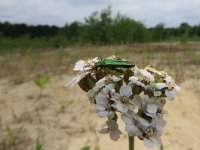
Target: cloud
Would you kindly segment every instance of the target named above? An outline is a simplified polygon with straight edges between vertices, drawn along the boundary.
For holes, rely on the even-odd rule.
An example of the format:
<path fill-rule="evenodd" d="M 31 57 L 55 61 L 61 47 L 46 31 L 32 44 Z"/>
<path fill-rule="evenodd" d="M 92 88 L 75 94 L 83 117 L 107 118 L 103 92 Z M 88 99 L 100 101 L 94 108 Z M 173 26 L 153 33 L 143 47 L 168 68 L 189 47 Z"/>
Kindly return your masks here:
<path fill-rule="evenodd" d="M 112 11 L 115 13 L 119 12 L 141 21 L 145 23 L 145 25 L 149 26 L 153 26 L 161 22 L 165 23 L 168 26 L 178 26 L 182 22 L 188 22 L 193 25 L 194 24 L 200 24 L 200 10 L 199 8 L 200 4 L 199 0 L 162 0 L 122 0 L 124 1 L 118 0 L 59 0 L 11 0 L 0 0 L 0 20 L 3 21 L 20 22 L 24 22 L 30 24 L 46 24 L 63 26 L 67 22 L 71 22 L 76 20 L 83 21 L 85 17 L 89 16 L 93 12 L 105 8 L 109 5 L 112 6 Z"/>
<path fill-rule="evenodd" d="M 0 0 L 0 7 L 7 7 L 13 5 L 15 2 L 15 0 Z"/>
<path fill-rule="evenodd" d="M 93 5 L 106 4 L 104 3 L 110 4 L 108 2 L 110 1 L 108 0 L 94 0 L 96 1 L 92 0 L 68 0 L 70 4 L 75 5 L 83 5 L 81 6 L 88 5 Z"/>

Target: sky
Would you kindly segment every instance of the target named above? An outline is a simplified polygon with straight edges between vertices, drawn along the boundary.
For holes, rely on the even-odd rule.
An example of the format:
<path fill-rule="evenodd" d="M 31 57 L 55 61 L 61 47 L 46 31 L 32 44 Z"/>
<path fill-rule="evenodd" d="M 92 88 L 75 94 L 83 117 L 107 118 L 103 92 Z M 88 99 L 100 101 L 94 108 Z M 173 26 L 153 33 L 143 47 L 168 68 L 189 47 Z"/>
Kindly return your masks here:
<path fill-rule="evenodd" d="M 92 12 L 101 10 L 110 6 L 114 15 L 119 12 L 130 17 L 142 22 L 148 27 L 153 27 L 159 23 L 163 23 L 169 27 L 174 27 L 178 26 L 183 22 L 187 22 L 192 25 L 196 25 L 200 24 L 200 0 L 0 0 L 0 22 L 8 21 L 14 23 L 26 23 L 30 25 L 46 24 L 51 25 L 64 26 L 67 22 L 70 23 L 74 21 L 79 21 L 83 22 L 85 17 L 88 17 Z"/>

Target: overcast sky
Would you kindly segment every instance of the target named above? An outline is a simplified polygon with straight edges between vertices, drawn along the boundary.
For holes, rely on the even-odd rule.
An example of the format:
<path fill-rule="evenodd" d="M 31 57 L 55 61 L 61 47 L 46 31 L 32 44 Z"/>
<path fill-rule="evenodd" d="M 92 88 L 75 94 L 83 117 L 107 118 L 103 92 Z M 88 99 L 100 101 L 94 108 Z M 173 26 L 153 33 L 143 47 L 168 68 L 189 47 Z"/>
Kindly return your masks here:
<path fill-rule="evenodd" d="M 192 25 L 196 24 L 200 24 L 200 0 L 0 0 L 0 21 L 7 21 L 17 23 L 26 23 L 35 25 L 38 24 L 45 24 L 63 26 L 67 22 L 79 21 L 83 21 L 85 17 L 89 16 L 92 12 L 106 8 L 109 4 L 112 8 L 113 13 L 119 12 L 135 19 L 143 22 L 146 26 L 150 27 L 162 22 L 167 26 L 178 26 L 182 22 L 187 22 Z"/>

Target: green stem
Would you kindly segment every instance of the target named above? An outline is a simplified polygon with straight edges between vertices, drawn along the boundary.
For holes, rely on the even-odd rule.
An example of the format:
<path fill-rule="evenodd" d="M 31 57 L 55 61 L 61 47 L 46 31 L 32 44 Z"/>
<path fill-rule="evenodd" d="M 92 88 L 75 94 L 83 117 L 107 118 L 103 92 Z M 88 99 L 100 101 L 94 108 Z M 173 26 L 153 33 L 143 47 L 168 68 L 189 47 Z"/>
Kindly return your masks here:
<path fill-rule="evenodd" d="M 134 150 L 134 137 L 133 136 L 129 136 L 129 150 Z"/>

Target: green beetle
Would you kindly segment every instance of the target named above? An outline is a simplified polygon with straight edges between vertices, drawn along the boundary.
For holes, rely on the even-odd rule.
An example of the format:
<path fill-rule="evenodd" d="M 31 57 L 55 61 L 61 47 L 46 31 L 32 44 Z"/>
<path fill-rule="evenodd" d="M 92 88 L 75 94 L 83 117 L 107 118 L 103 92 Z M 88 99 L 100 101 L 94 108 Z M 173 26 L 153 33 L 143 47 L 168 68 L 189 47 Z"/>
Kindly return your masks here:
<path fill-rule="evenodd" d="M 119 71 L 123 69 L 124 68 L 130 68 L 134 66 L 134 65 L 130 63 L 132 61 L 124 60 L 122 59 L 113 55 L 112 56 L 101 60 L 95 63 L 95 67 L 97 68 L 99 67 L 104 68 L 108 68 L 110 69 Z"/>

